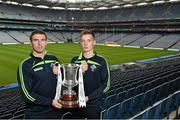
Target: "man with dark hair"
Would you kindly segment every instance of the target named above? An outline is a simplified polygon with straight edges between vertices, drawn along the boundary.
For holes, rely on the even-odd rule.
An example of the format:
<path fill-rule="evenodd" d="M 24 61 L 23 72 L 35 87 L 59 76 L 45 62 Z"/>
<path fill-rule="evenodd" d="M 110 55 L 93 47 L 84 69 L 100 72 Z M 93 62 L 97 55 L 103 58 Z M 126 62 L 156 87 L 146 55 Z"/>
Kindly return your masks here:
<path fill-rule="evenodd" d="M 99 119 L 100 117 L 100 107 L 97 103 L 101 102 L 102 97 L 103 97 L 110 87 L 110 74 L 108 66 L 108 64 L 105 58 L 97 54 L 94 50 L 95 42 L 96 44 L 95 38 L 95 34 L 90 30 L 83 30 L 80 35 L 80 43 L 82 47 L 82 53 L 78 56 L 73 57 L 72 61 L 70 62 L 78 64 L 82 64 L 83 75 L 84 83 L 84 87 L 87 105 L 86 108 L 80 108 L 81 112 L 82 112 L 84 117 L 86 118 L 95 119 Z"/>
<path fill-rule="evenodd" d="M 32 48 L 32 52 L 30 54 L 26 59 L 22 61 L 18 68 L 17 77 L 20 90 L 21 93 L 26 104 L 25 118 L 32 119 L 37 119 L 41 118 L 42 119 L 55 118 L 59 118 L 63 114 L 61 110 L 58 109 L 61 108 L 61 104 L 56 100 L 54 99 L 56 91 L 56 87 L 57 83 L 56 75 L 54 75 L 52 69 L 52 65 L 57 62 L 58 62 L 58 60 L 55 56 L 51 55 L 47 55 L 45 49 L 47 45 L 47 36 L 44 31 L 40 30 L 34 30 L 30 36 L 30 44 Z"/>

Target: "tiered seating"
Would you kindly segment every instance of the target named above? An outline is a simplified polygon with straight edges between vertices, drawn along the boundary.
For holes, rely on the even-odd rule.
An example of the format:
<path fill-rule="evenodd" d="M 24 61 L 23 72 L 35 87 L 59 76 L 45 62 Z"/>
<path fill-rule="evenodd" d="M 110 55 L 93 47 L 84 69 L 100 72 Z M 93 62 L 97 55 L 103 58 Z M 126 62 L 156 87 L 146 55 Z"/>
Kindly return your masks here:
<path fill-rule="evenodd" d="M 14 40 L 16 39 L 14 39 L 7 34 L 6 31 L 0 31 L 0 37 L 1 35 L 0 39 L 0 43 L 16 43 L 18 42 Z"/>
<path fill-rule="evenodd" d="M 133 8 L 136 10 L 133 11 L 136 16 L 136 20 L 141 20 L 142 18 L 146 19 L 148 18 L 145 18 L 148 12 L 150 11 L 151 7 L 143 6 L 139 6 L 141 7 L 137 7 Z M 142 13 L 142 11 L 143 11 L 143 12 Z"/>
<path fill-rule="evenodd" d="M 179 9 L 180 5 L 179 2 L 175 3 L 167 3 L 155 5 L 142 6 L 130 7 L 119 8 L 115 9 L 103 10 L 55 10 L 43 9 L 32 7 L 26 7 L 22 6 L 20 7 L 16 5 L 2 4 L 0 4 L 0 18 L 21 19 L 31 20 L 48 21 L 73 21 L 71 20 L 78 21 L 96 21 L 100 22 L 115 21 L 129 21 L 148 20 L 152 20 L 173 19 L 179 18 Z"/>
<path fill-rule="evenodd" d="M 29 41 L 29 37 L 22 32 L 20 31 L 7 31 L 8 34 L 18 41 L 22 43 L 27 42 Z"/>
<path fill-rule="evenodd" d="M 74 41 L 78 41 L 79 43 L 80 39 L 80 33 L 76 32 L 78 33 L 74 32 L 72 35 L 72 40 Z"/>
<path fill-rule="evenodd" d="M 171 49 L 180 49 L 180 39 L 179 39 L 176 44 L 171 47 Z"/>
<path fill-rule="evenodd" d="M 168 4 L 162 4 L 160 5 L 153 5 L 150 12 L 151 12 L 152 16 L 149 16 L 149 19 L 164 19 L 165 15 L 165 13 L 167 9 L 170 5 Z M 160 8 L 160 9 L 159 10 L 159 8 Z"/>
<path fill-rule="evenodd" d="M 154 41 L 160 38 L 161 36 L 161 34 L 148 34 L 144 35 L 144 36 L 140 38 L 136 41 L 130 44 L 132 46 L 136 46 L 145 47 Z"/>
<path fill-rule="evenodd" d="M 124 33 L 114 33 L 116 34 L 110 33 L 96 33 L 96 41 L 99 43 L 104 43 L 111 42 L 116 43 L 120 45 L 136 46 L 143 47 L 149 47 L 162 48 L 179 49 L 180 47 L 180 36 L 177 34 L 168 34 L 164 36 L 163 36 L 160 34 L 155 34 L 151 33 L 143 35 L 144 34 L 136 33 L 132 33 L 128 34 Z M 0 33 L 1 39 L 0 38 L 0 43 L 28 43 L 29 41 L 29 35 L 30 35 L 32 31 L 18 31 L 9 30 L 5 31 L 1 31 Z M 62 32 L 50 31 L 46 31 L 47 34 L 49 42 L 64 42 L 68 40 L 68 39 L 72 39 L 75 42 L 79 42 L 80 38 L 80 33 L 78 32 Z"/>
<path fill-rule="evenodd" d="M 168 34 L 170 35 L 165 35 L 152 44 L 147 47 L 153 47 L 158 48 L 162 47 L 160 48 L 168 48 L 180 39 L 180 36 L 177 34 Z"/>
<path fill-rule="evenodd" d="M 22 100 L 18 90 L 17 88 L 13 88 L 15 89 L 1 90 L 0 93 L 0 119 L 20 119 L 24 118 L 25 104 Z"/>
<path fill-rule="evenodd" d="M 135 34 L 137 33 L 133 34 L 130 34 L 118 41 L 116 42 L 119 44 L 124 45 L 128 45 L 132 42 L 138 39 L 143 36 L 143 35 L 139 33 Z"/>
<path fill-rule="evenodd" d="M 180 104 L 180 91 L 178 91 L 165 98 L 161 100 L 155 104 L 153 106 L 149 107 L 140 113 L 136 115 L 131 119 L 161 119 L 166 117 L 167 119 L 171 118 L 169 119 L 173 119 L 169 116 L 171 112 L 175 110 L 176 111 L 175 118 L 178 116 L 178 111 Z"/>
<path fill-rule="evenodd" d="M 180 64 L 170 64 L 172 65 L 154 67 L 128 71 L 124 72 L 121 72 L 117 70 L 111 71 L 111 76 L 112 82 L 111 87 L 106 96 L 103 100 L 102 107 L 101 105 L 102 110 L 101 114 L 103 119 L 109 119 L 113 118 L 120 119 L 125 119 L 133 117 L 141 117 L 145 115 L 147 119 L 147 113 L 141 114 L 144 111 L 148 111 L 149 115 L 154 113 L 153 109 L 159 108 L 156 104 L 171 96 L 176 93 L 176 91 L 180 90 Z M 5 90 L 0 91 L 0 119 L 19 119 L 24 118 L 25 103 L 21 99 L 18 88 L 11 89 Z M 179 97 L 173 97 L 173 100 L 171 97 L 170 102 L 175 101 L 173 105 L 172 109 L 168 109 L 166 106 L 169 102 L 165 103 L 161 103 L 160 108 L 163 107 L 163 115 L 159 117 L 168 117 L 169 113 L 173 110 L 177 110 L 179 106 Z M 155 116 L 152 118 L 156 118 Z"/>
<path fill-rule="evenodd" d="M 0 4 L 0 18 L 4 18 L 17 19 L 34 20 L 47 21 L 65 21 L 66 19 L 66 12 L 64 11 L 51 10 L 45 9 L 47 10 L 33 7 L 24 7 L 22 6 L 20 7 L 16 5 L 4 4 Z"/>
<path fill-rule="evenodd" d="M 102 106 L 102 110 L 101 114 L 103 119 L 125 119 L 130 118 L 137 114 L 156 103 L 157 102 L 167 97 L 180 89 L 180 86 L 177 85 L 180 84 L 180 64 L 177 65 L 173 65 L 161 67 L 147 69 L 132 71 L 124 73 L 120 73 L 117 71 L 112 72 L 112 83 L 111 90 L 107 93 L 107 97 L 104 98 L 104 105 Z"/>
<path fill-rule="evenodd" d="M 112 38 L 112 34 L 110 33 L 104 33 L 106 34 L 102 33 L 100 33 L 96 35 L 96 40 L 101 43 L 105 43 L 107 39 Z"/>
<path fill-rule="evenodd" d="M 59 38 L 58 38 L 52 34 L 54 33 L 52 32 L 47 32 L 47 36 L 49 41 L 56 42 L 60 42 Z"/>
<path fill-rule="evenodd" d="M 32 31 L 21 31 L 23 30 L 17 31 L 12 30 L 8 30 L 6 31 L 1 31 L 0 34 L 1 38 L 0 39 L 0 43 L 29 43 L 29 37 Z M 71 35 L 70 33 L 63 33 L 55 32 L 47 31 L 46 33 L 48 37 L 48 42 L 64 42 L 71 38 Z M 72 32 L 72 35 L 75 35 L 77 36 L 77 33 L 75 33 L 73 34 Z M 74 37 L 75 40 L 75 36 Z M 79 33 L 78 34 L 79 36 Z"/>

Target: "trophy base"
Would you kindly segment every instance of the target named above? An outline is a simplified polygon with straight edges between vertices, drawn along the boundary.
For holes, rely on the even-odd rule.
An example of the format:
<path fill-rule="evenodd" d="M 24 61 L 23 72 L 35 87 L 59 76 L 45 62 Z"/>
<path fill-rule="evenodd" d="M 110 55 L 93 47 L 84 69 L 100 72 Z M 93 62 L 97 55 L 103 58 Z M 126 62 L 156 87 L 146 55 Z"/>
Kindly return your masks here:
<path fill-rule="evenodd" d="M 75 95 L 66 95 L 62 96 L 62 97 L 60 102 L 63 108 L 78 108 L 79 107 L 78 100 L 77 96 Z"/>

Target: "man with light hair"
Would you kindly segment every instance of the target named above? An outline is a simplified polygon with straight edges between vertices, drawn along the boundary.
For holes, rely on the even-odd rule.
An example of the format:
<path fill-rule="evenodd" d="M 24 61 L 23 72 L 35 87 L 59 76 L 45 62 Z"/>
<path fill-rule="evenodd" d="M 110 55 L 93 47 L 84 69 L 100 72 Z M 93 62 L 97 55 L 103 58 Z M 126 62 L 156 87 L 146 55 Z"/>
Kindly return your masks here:
<path fill-rule="evenodd" d="M 74 63 L 78 64 L 82 64 L 84 84 L 84 87 L 87 105 L 86 108 L 80 108 L 80 112 L 78 109 L 78 113 L 80 113 L 81 112 L 83 117 L 85 118 L 92 119 L 99 119 L 100 117 L 100 110 L 101 112 L 100 106 L 98 103 L 102 102 L 102 98 L 109 89 L 110 87 L 110 73 L 107 61 L 106 60 L 106 59 L 95 52 L 94 47 L 96 43 L 95 38 L 95 33 L 90 30 L 83 30 L 80 35 L 80 43 L 82 47 L 82 53 L 78 56 L 73 57 L 71 62 Z"/>

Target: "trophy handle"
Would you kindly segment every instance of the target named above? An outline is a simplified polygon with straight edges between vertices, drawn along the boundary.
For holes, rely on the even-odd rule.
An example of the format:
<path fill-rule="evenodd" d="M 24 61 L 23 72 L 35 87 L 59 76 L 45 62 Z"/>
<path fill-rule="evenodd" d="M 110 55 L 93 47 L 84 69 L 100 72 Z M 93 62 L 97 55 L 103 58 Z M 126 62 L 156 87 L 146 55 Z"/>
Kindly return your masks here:
<path fill-rule="evenodd" d="M 65 67 L 63 65 L 62 69 L 63 67 L 63 78 L 64 76 L 63 81 L 67 79 L 66 78 Z"/>
<path fill-rule="evenodd" d="M 79 78 L 79 75 L 78 74 L 80 67 L 81 66 L 77 67 L 75 76 L 75 80 L 78 81 L 77 76 L 77 74 Z"/>

